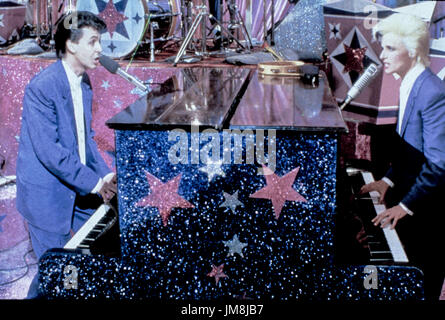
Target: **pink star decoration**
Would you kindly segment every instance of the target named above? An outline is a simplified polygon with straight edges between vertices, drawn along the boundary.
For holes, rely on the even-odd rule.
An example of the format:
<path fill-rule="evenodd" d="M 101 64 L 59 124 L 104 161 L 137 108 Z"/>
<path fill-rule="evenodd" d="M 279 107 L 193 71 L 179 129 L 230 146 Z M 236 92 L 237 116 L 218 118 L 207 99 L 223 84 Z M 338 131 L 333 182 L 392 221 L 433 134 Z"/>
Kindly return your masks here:
<path fill-rule="evenodd" d="M 106 7 L 103 11 L 98 14 L 98 16 L 104 20 L 107 26 L 107 29 L 110 34 L 112 38 L 115 31 L 117 25 L 128 19 L 125 15 L 119 12 L 116 8 L 113 2 L 113 0 L 109 0 Z"/>
<path fill-rule="evenodd" d="M 147 172 L 146 175 L 149 185 L 150 185 L 151 193 L 139 201 L 135 206 L 149 206 L 158 208 L 160 214 L 162 218 L 163 225 L 166 226 L 168 222 L 171 211 L 174 208 L 195 208 L 192 204 L 180 196 L 179 197 L 178 191 L 179 185 L 181 178 L 181 174 L 177 176 L 171 180 L 165 183 L 160 180 L 154 176 Z"/>
<path fill-rule="evenodd" d="M 263 171 L 265 174 L 266 186 L 250 196 L 251 198 L 255 198 L 270 199 L 272 203 L 275 213 L 275 218 L 278 219 L 281 213 L 283 207 L 286 201 L 290 201 L 307 202 L 307 200 L 292 188 L 295 179 L 300 167 L 294 169 L 282 177 L 280 177 L 273 173 L 271 169 L 263 165 Z"/>
<path fill-rule="evenodd" d="M 216 284 L 218 284 L 220 278 L 224 278 L 228 276 L 223 272 L 224 264 L 219 265 L 221 266 L 216 266 L 212 264 L 212 268 L 211 272 L 206 275 L 213 278 L 214 276 Z"/>

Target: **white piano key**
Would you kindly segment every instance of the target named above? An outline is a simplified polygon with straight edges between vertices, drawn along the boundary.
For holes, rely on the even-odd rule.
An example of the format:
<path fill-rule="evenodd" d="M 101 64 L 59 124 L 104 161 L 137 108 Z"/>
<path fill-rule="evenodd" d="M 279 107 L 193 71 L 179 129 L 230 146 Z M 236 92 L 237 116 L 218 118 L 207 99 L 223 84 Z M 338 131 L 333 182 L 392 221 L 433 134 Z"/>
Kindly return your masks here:
<path fill-rule="evenodd" d="M 64 247 L 64 249 L 76 249 L 80 244 L 86 237 L 90 232 L 92 230 L 96 227 L 98 223 L 105 215 L 110 208 L 108 204 L 102 204 L 90 218 L 85 223 L 78 232 L 76 232 L 74 236 L 70 239 Z"/>
<path fill-rule="evenodd" d="M 402 263 L 406 263 L 409 261 L 401 243 L 397 233 L 395 229 L 390 229 L 390 225 L 389 225 L 382 229 L 383 231 L 392 255 L 395 262 Z M 380 196 L 378 192 L 374 191 L 369 193 L 373 200 L 377 215 L 386 210 L 386 206 L 382 204 L 378 204 L 378 200 Z M 371 172 L 362 172 L 362 176 L 366 184 L 376 181 L 375 180 Z"/>

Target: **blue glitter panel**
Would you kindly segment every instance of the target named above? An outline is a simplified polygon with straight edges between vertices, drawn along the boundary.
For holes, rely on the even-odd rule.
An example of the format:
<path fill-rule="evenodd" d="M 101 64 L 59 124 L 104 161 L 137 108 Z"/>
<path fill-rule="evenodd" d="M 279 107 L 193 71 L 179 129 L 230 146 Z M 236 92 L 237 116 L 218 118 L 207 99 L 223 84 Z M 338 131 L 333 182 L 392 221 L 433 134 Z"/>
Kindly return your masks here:
<path fill-rule="evenodd" d="M 243 148 L 242 163 L 236 163 L 234 138 L 224 160 L 224 133 L 220 132 L 213 137 L 220 142 L 217 148 L 206 148 L 213 140 L 204 139 L 204 134 L 195 132 L 183 134 L 181 139 L 169 140 L 169 131 L 116 131 L 120 224 L 122 236 L 122 259 L 139 275 L 139 287 L 145 290 L 136 294 L 140 297 L 157 296 L 161 298 L 209 299 L 246 294 L 256 298 L 273 297 L 288 297 L 290 284 L 299 287 L 300 280 L 293 271 L 296 265 L 304 269 L 332 263 L 333 241 L 333 219 L 335 211 L 336 159 L 337 142 L 334 135 L 320 134 L 271 133 L 255 144 L 255 159 L 249 162 L 246 156 L 249 142 L 257 138 L 254 133 L 242 140 Z M 253 194 L 266 186 L 265 177 L 257 172 L 261 167 L 256 154 L 260 144 L 265 152 L 266 164 L 280 178 L 299 167 L 298 173 L 290 186 L 307 201 L 285 201 L 278 218 L 270 199 L 252 198 Z M 192 204 L 194 208 L 173 208 L 167 222 L 164 226 L 158 207 L 137 205 L 151 190 L 147 177 L 147 173 L 166 183 L 180 176 L 177 194 Z M 182 163 L 173 164 L 168 153 L 180 143 L 185 143 L 187 153 L 182 159 Z M 224 242 L 232 240 L 235 235 L 244 246 L 241 252 L 230 255 Z M 205 154 L 213 156 L 219 152 L 221 164 L 206 173 Z M 217 280 L 208 276 L 213 266 L 223 266 L 224 277 Z M 233 207 L 223 206 L 225 199 L 224 194 L 237 195 L 237 205 Z M 301 280 L 311 284 L 315 278 Z M 276 163 L 272 163 L 272 155 L 274 149 Z"/>
<path fill-rule="evenodd" d="M 110 299 L 137 300 L 158 299 L 179 300 L 262 299 L 286 301 L 342 301 L 355 300 L 366 301 L 417 300 L 423 298 L 423 279 L 421 271 L 412 267 L 386 266 L 338 265 L 334 264 L 334 222 L 336 210 L 337 135 L 333 133 L 319 133 L 284 131 L 248 131 L 240 132 L 207 130 L 202 132 L 193 129 L 188 132 L 182 131 L 117 130 L 116 135 L 120 229 L 121 233 L 121 258 L 110 258 L 57 250 L 46 253 L 39 263 L 40 291 L 48 299 Z M 66 270 L 68 265 L 76 270 L 76 288 L 65 285 L 74 275 Z M 273 173 L 266 176 L 259 174 L 259 169 L 267 167 Z M 244 134 L 244 139 L 236 140 L 239 134 Z M 369 274 L 369 267 L 375 273 Z"/>
<path fill-rule="evenodd" d="M 336 208 L 337 135 L 333 133 L 319 133 L 284 131 L 243 131 L 244 139 L 236 140 L 237 132 L 208 130 L 201 132 L 193 129 L 189 131 L 154 131 L 120 130 L 116 131 L 119 208 L 121 239 L 121 258 L 111 258 L 58 251 L 51 251 L 44 255 L 39 265 L 40 289 L 43 296 L 52 299 L 130 299 L 217 300 L 231 298 L 262 299 L 286 301 L 343 301 L 347 300 L 378 301 L 423 299 L 423 279 L 420 270 L 412 267 L 382 266 L 338 265 L 334 264 L 334 223 Z M 76 269 L 76 288 L 67 287 L 66 282 L 72 275 L 65 270 L 68 265 Z M 273 173 L 266 176 L 258 173 L 260 168 L 268 168 Z M 366 271 L 370 266 L 376 272 L 371 275 Z"/>
<path fill-rule="evenodd" d="M 120 299 L 121 295 L 122 281 L 119 277 L 123 274 L 121 264 L 119 259 L 100 256 L 91 256 L 59 249 L 51 249 L 44 254 L 39 261 L 39 271 L 40 295 L 49 299 L 70 299 L 77 300 L 100 299 L 110 299 L 115 300 Z"/>

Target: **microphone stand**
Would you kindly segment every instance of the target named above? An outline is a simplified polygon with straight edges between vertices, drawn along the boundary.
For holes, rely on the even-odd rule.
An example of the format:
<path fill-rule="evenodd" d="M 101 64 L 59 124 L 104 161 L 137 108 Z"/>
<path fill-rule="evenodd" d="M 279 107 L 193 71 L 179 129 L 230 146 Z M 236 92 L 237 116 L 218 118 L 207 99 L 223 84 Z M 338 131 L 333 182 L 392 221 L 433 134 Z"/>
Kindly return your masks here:
<path fill-rule="evenodd" d="M 242 43 L 238 39 L 232 35 L 230 31 L 225 28 L 222 23 L 207 11 L 207 6 L 205 5 L 197 6 L 199 11 L 192 24 L 174 60 L 173 65 L 175 67 L 184 54 L 192 39 L 195 32 L 200 24 L 202 28 L 202 50 L 201 55 L 206 55 L 206 34 L 205 30 L 206 24 L 206 19 L 210 19 L 217 24 L 218 24 L 222 32 L 224 32 L 240 46 L 241 48 L 246 49 Z M 251 41 L 250 44 L 252 46 Z M 250 42 L 250 36 L 249 38 Z"/>

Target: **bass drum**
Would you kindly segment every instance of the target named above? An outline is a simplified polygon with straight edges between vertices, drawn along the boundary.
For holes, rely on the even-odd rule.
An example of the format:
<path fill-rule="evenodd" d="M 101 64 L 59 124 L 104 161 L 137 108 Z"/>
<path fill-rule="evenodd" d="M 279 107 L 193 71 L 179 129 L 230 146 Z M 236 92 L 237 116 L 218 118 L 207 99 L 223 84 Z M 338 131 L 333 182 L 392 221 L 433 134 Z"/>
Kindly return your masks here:
<path fill-rule="evenodd" d="M 154 39 L 158 47 L 160 42 L 165 42 L 171 39 L 180 32 L 181 21 L 180 10 L 180 0 L 129 0 L 125 1 L 119 0 L 109 0 L 107 1 L 77 1 L 76 9 L 79 11 L 89 11 L 97 15 L 103 19 L 107 25 L 107 29 L 101 36 L 101 43 L 104 54 L 113 58 L 123 58 L 129 56 L 137 47 L 139 41 L 150 40 L 150 32 L 149 22 L 156 22 L 157 26 L 154 30 Z"/>

